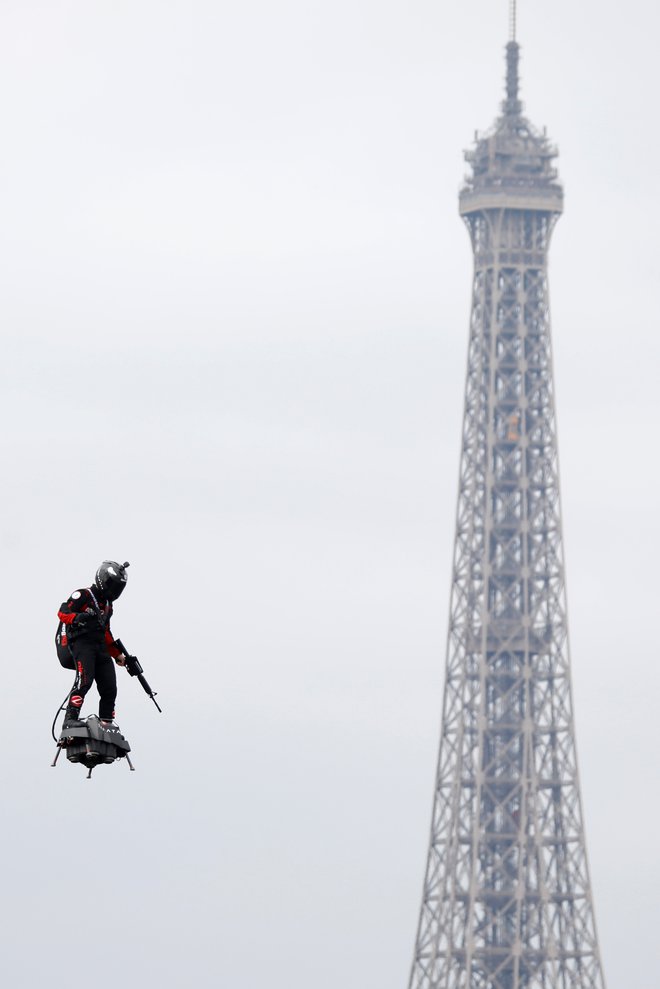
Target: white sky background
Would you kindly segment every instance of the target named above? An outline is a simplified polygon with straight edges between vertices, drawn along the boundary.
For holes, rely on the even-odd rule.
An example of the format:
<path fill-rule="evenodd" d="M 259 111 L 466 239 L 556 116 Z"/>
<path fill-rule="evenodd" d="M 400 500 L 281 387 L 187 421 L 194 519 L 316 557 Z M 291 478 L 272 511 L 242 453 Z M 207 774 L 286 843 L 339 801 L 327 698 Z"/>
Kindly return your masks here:
<path fill-rule="evenodd" d="M 97 987 L 198 984 L 236 989 L 402 989 L 407 983 L 420 900 L 437 751 L 470 297 L 471 253 L 456 207 L 465 147 L 496 118 L 502 94 L 508 6 L 503 2 L 265 2 L 3 0 L 0 9 L 0 193 L 2 489 L 1 541 L 6 665 L 0 772 L 3 799 L 0 880 L 3 982 L 16 986 L 68 986 L 75 972 L 92 974 Z M 575 700 L 588 843 L 602 951 L 610 989 L 650 989 L 660 968 L 657 752 L 660 673 L 657 626 L 659 338 L 657 236 L 660 208 L 656 4 L 524 2 L 518 16 L 526 113 L 558 142 L 567 202 L 551 250 L 551 290 Z M 57 606 L 107 556 L 133 563 L 113 627 L 139 655 L 166 712 L 161 716 L 121 670 L 118 718 L 133 746 L 137 773 L 121 765 L 99 768 L 91 783 L 63 758 L 54 772 L 48 725 L 70 682 L 52 651 Z"/>

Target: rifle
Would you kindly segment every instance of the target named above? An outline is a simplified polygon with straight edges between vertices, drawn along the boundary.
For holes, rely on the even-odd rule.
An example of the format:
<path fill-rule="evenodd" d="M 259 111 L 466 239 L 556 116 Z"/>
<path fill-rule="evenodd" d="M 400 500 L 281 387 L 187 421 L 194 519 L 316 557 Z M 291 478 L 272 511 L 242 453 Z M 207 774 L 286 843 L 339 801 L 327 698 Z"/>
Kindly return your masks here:
<path fill-rule="evenodd" d="M 126 657 L 125 666 L 130 676 L 137 676 L 138 680 L 145 691 L 152 700 L 160 713 L 163 713 L 156 699 L 156 694 L 151 688 L 144 675 L 144 671 L 137 657 L 130 655 L 120 639 L 116 639 L 115 644 Z"/>

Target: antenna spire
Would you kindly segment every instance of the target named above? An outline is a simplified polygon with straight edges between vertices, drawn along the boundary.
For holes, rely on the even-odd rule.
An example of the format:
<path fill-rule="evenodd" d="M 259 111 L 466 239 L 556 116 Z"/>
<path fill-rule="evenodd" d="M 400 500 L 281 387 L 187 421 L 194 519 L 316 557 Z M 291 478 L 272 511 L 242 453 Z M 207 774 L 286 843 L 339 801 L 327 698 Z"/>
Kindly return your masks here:
<path fill-rule="evenodd" d="M 517 27 L 517 0 L 509 0 L 509 40 L 506 46 L 506 99 L 503 104 L 503 108 L 507 116 L 517 116 L 521 113 L 522 105 L 518 97 L 519 83 L 519 53 L 520 47 L 516 39 Z"/>

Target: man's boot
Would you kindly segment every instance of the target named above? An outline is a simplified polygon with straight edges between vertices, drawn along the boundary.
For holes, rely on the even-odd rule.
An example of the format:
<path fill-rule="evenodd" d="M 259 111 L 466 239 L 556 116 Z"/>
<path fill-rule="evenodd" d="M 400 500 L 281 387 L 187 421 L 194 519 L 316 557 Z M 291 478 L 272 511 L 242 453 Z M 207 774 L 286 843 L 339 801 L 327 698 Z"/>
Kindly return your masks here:
<path fill-rule="evenodd" d="M 80 708 L 82 705 L 83 698 L 78 695 L 73 695 L 69 700 L 65 713 L 63 725 L 63 730 L 70 728 L 76 728 L 80 726 L 79 717 Z"/>
<path fill-rule="evenodd" d="M 103 728 L 115 728 L 117 727 L 114 722 L 115 712 L 113 709 L 110 714 L 105 706 L 102 714 L 99 708 L 99 720 Z"/>

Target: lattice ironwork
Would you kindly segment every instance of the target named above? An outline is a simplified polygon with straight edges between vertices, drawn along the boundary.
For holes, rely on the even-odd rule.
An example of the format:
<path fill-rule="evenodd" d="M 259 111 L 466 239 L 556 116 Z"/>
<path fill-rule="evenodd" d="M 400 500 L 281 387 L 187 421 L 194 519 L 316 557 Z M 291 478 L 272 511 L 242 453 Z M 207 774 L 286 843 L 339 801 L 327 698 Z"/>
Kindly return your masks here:
<path fill-rule="evenodd" d="M 553 167 L 556 149 L 524 119 L 518 95 L 518 44 L 511 40 L 507 46 L 507 88 L 500 118 L 465 156 L 473 169 L 460 196 L 460 210 L 469 229 L 474 255 L 474 275 L 442 730 L 431 835 L 410 989 L 604 989 L 593 911 L 582 818 L 572 710 L 547 281 L 547 253 L 553 225 L 562 211 L 562 190 Z"/>

